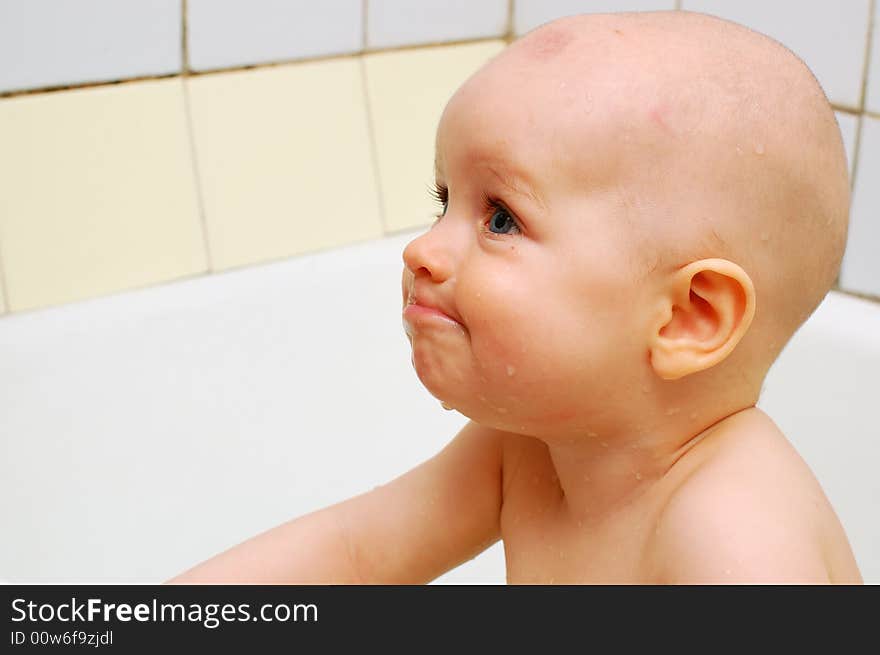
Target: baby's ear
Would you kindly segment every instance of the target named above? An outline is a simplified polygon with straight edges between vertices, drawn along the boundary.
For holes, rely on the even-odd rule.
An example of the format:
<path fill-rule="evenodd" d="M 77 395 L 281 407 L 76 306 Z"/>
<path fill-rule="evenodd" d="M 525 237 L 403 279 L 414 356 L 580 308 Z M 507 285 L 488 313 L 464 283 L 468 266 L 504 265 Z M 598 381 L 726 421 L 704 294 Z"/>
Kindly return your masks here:
<path fill-rule="evenodd" d="M 651 366 L 662 379 L 674 380 L 711 367 L 725 359 L 744 336 L 752 321 L 755 309 L 755 292 L 750 276 L 739 266 L 725 259 L 706 259 L 693 262 L 676 272 L 664 292 L 660 316 L 650 343 Z"/>

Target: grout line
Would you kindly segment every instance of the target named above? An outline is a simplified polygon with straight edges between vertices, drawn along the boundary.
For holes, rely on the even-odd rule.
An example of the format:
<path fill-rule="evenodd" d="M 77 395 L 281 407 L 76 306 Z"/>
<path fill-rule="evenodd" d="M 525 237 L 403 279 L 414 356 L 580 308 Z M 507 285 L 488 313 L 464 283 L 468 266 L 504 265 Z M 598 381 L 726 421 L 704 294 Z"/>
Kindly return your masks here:
<path fill-rule="evenodd" d="M 871 54 L 873 45 L 873 23 L 875 12 L 875 5 L 878 0 L 869 0 L 868 9 L 867 31 L 865 43 L 865 48 L 863 64 L 863 73 L 861 82 L 860 95 L 858 103 L 858 109 L 864 112 L 867 94 L 867 89 L 870 71 Z"/>
<path fill-rule="evenodd" d="M 863 115 L 859 115 L 857 118 L 857 123 L 852 156 L 852 169 L 850 182 L 851 184 L 850 190 L 851 196 L 855 190 L 855 185 L 858 173 L 861 145 L 861 141 L 862 127 L 864 123 Z"/>
<path fill-rule="evenodd" d="M 505 32 L 502 38 L 503 38 L 508 45 L 515 39 L 514 29 L 515 31 L 515 9 L 514 4 L 515 0 L 508 0 L 507 22 Z"/>
<path fill-rule="evenodd" d="M 0 91 L 0 100 L 9 98 L 71 90 L 104 87 L 129 83 L 180 77 L 197 77 L 232 72 L 265 69 L 293 64 L 343 60 L 370 54 L 413 51 L 425 48 L 467 45 L 503 40 L 502 37 L 494 36 L 489 38 L 483 37 L 446 41 L 428 42 L 383 48 L 367 51 L 360 51 L 328 55 L 316 55 L 283 60 L 218 68 L 205 71 L 196 71 L 188 69 L 185 74 L 179 72 L 102 81 L 53 86 L 40 88 L 5 91 Z"/>
<path fill-rule="evenodd" d="M 362 35 L 361 52 L 365 52 L 367 50 L 368 36 L 368 0 L 362 0 Z"/>
<path fill-rule="evenodd" d="M 156 75 L 150 75 L 114 80 L 81 83 L 65 85 L 57 85 L 48 87 L 0 92 L 0 100 L 4 100 L 14 98 L 47 94 L 68 91 L 73 91 L 85 89 L 102 88 L 125 85 L 127 84 L 172 79 L 182 77 L 179 72 Z"/>
<path fill-rule="evenodd" d="M 183 76 L 187 76 L 190 71 L 188 39 L 189 39 L 188 30 L 188 0 L 181 0 L 181 70 Z"/>
<path fill-rule="evenodd" d="M 378 157 L 377 139 L 375 134 L 374 125 L 374 119 L 371 105 L 367 79 L 367 74 L 365 57 L 359 57 L 360 63 L 360 73 L 367 125 L 368 135 L 370 144 L 371 158 L 374 174 L 382 232 L 383 236 L 388 234 L 388 226 L 381 172 Z"/>
<path fill-rule="evenodd" d="M 876 303 L 880 304 L 880 295 L 875 295 L 867 293 L 854 291 L 842 288 L 840 288 L 836 284 L 832 289 L 833 291 L 852 297 Z"/>
<path fill-rule="evenodd" d="M 0 239 L 0 291 L 2 291 L 2 302 L 0 302 L 0 313 L 4 312 L 7 314 L 11 314 L 12 312 L 8 289 L 6 282 L 5 270 L 3 265 L 4 259 L 2 252 L 2 239 Z"/>
<path fill-rule="evenodd" d="M 214 265 L 208 232 L 207 219 L 197 150 L 194 123 L 191 107 L 191 101 L 188 80 L 183 79 L 182 83 L 185 114 L 194 179 L 200 221 L 207 267 L 206 274 L 216 273 Z"/>
<path fill-rule="evenodd" d="M 856 117 L 860 116 L 862 112 L 858 111 L 858 110 L 851 107 L 842 105 L 838 105 L 834 103 L 829 101 L 829 104 L 834 111 L 844 113 L 850 115 L 856 116 Z"/>

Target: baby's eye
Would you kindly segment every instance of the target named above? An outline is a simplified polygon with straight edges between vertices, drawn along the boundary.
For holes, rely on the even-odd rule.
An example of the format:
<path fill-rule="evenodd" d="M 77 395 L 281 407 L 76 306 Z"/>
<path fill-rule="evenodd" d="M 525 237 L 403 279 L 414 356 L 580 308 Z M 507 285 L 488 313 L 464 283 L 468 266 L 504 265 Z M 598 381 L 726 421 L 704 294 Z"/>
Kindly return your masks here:
<path fill-rule="evenodd" d="M 517 234 L 521 233 L 519 226 L 510 214 L 508 210 L 493 200 L 487 200 L 487 212 L 489 215 L 489 230 L 491 233 L 504 235 L 509 234 Z M 511 228 L 515 232 L 508 232 Z"/>

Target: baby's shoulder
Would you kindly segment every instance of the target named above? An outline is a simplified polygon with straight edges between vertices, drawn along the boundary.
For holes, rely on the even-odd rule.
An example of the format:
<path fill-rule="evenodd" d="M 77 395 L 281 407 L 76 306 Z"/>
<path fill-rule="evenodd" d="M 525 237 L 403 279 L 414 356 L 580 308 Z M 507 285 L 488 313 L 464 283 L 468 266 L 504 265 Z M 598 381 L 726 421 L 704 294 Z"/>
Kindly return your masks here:
<path fill-rule="evenodd" d="M 649 551 L 661 581 L 680 583 L 722 582 L 727 581 L 749 583 L 826 582 L 835 578 L 835 572 L 854 566 L 846 537 L 821 487 L 807 465 L 771 419 L 757 409 L 745 420 L 739 420 L 698 444 L 682 458 L 678 477 L 659 514 Z"/>

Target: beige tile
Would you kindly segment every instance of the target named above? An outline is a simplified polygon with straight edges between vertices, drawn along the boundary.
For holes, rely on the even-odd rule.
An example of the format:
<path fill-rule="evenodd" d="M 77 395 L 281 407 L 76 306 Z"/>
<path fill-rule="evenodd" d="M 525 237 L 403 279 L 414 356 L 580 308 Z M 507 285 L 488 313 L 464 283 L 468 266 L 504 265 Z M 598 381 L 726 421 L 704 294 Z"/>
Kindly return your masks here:
<path fill-rule="evenodd" d="M 195 274 L 206 267 L 180 80 L 161 80 L 0 100 L 0 225 L 0 255 L 5 273 L 8 309 L 12 312 L 73 301 Z"/>
<path fill-rule="evenodd" d="M 437 124 L 446 102 L 459 85 L 480 66 L 504 48 L 504 42 L 495 40 L 472 44 L 426 48 L 404 51 L 372 54 L 365 57 L 365 72 L 377 155 L 387 231 L 394 232 L 430 223 L 438 208 L 428 192 L 433 180 L 434 138 Z"/>
<path fill-rule="evenodd" d="M 202 184 L 211 254 L 216 269 L 227 269 L 382 236 L 378 193 L 370 150 L 361 69 L 355 58 L 202 76 L 188 80 L 199 173 Z"/>

